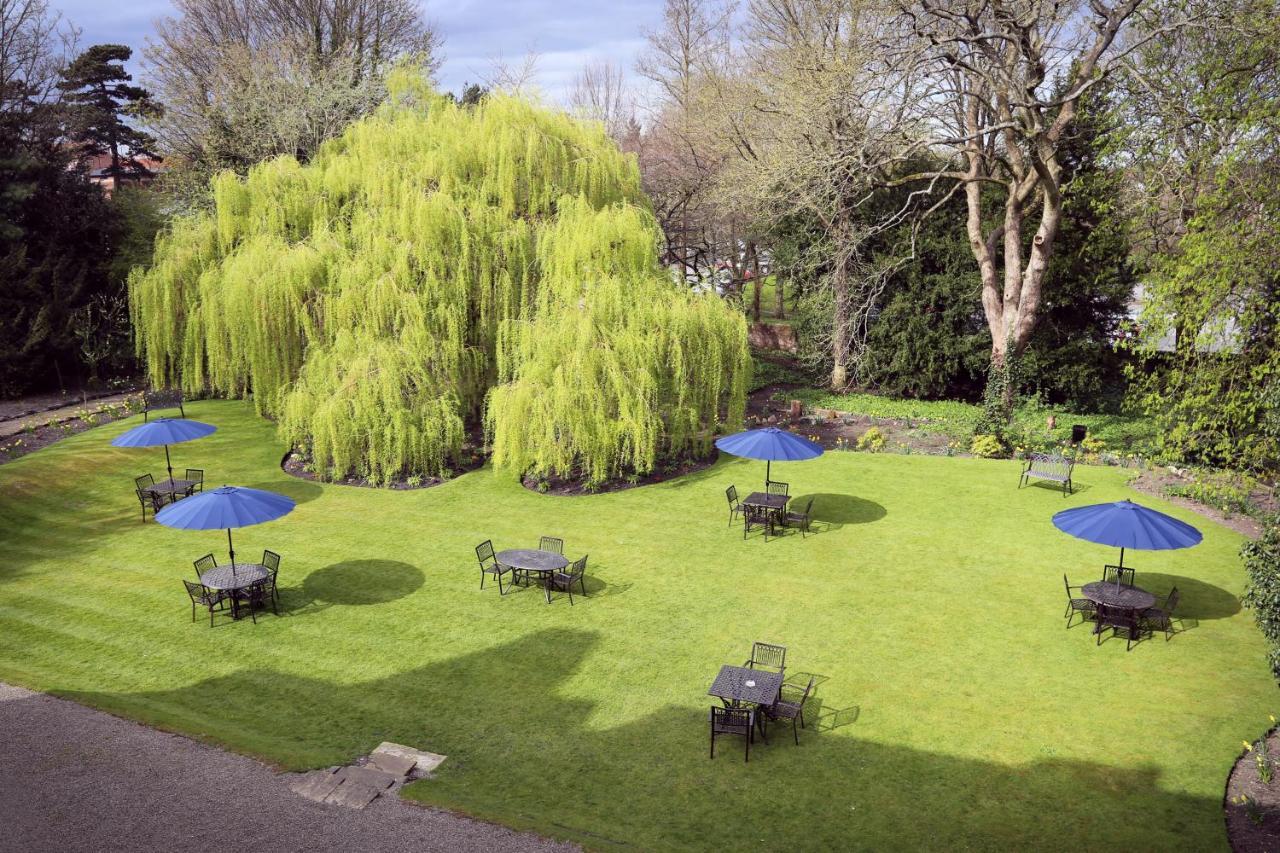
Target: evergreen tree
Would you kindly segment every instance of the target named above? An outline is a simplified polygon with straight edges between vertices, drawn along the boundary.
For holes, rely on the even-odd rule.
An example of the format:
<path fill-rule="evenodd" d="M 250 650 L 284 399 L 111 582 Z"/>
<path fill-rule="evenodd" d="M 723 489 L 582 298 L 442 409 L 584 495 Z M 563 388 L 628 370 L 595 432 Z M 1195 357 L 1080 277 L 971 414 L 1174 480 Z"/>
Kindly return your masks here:
<path fill-rule="evenodd" d="M 103 173 L 118 180 L 150 176 L 151 172 L 139 161 L 139 157 L 160 158 L 151 150 L 155 140 L 148 134 L 132 126 L 128 119 L 144 119 L 157 113 L 159 109 L 146 89 L 131 84 L 132 77 L 122 65 L 132 56 L 132 49 L 124 45 L 100 44 L 88 48 L 65 69 L 58 87 L 63 93 L 61 104 L 66 123 L 66 137 L 75 145 L 80 158 L 104 154 L 111 154 L 111 165 Z"/>

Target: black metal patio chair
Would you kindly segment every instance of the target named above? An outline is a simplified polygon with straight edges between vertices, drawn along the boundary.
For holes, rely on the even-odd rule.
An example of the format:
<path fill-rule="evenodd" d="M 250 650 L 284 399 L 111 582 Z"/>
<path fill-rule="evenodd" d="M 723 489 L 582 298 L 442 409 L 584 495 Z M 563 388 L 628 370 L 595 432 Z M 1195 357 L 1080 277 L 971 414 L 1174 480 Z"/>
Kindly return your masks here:
<path fill-rule="evenodd" d="M 815 498 L 811 496 L 804 505 L 803 509 L 794 511 L 787 511 L 784 517 L 785 526 L 798 528 L 801 532 L 804 539 L 810 531 L 810 527 L 812 519 L 811 510 Z"/>
<path fill-rule="evenodd" d="M 183 579 L 183 583 L 189 595 L 192 607 L 192 620 L 194 624 L 197 605 L 204 607 L 208 610 L 210 618 L 210 626 L 213 627 L 215 611 L 225 609 L 223 605 L 227 597 L 223 591 L 210 589 L 199 583 L 194 583 Z"/>
<path fill-rule="evenodd" d="M 749 761 L 749 754 L 755 726 L 755 713 L 753 709 L 743 708 L 726 708 L 710 706 L 710 758 L 714 759 L 715 744 L 717 736 L 730 735 L 744 736 L 745 745 L 744 762 Z"/>
<path fill-rule="evenodd" d="M 783 698 L 781 694 L 771 705 L 761 707 L 766 720 L 771 722 L 789 719 L 793 725 L 793 738 L 798 747 L 798 737 L 797 720 L 800 728 L 805 728 L 803 708 L 815 684 L 815 678 L 811 677 L 807 685 L 798 700 L 790 701 Z M 783 690 L 796 689 L 784 684 Z"/>
<path fill-rule="evenodd" d="M 580 587 L 582 596 L 586 598 L 585 581 L 585 570 L 589 556 L 585 555 L 566 569 L 553 572 L 548 579 L 553 589 L 568 591 L 571 607 L 573 603 L 573 597 L 572 586 L 577 583 Z"/>
<path fill-rule="evenodd" d="M 166 500 L 162 494 L 147 490 L 154 483 L 150 474 L 135 479 L 135 494 L 140 503 L 143 523 L 147 520 L 147 511 L 151 511 L 153 516 L 163 509 L 166 504 Z M 140 485 L 145 481 L 146 485 Z"/>
<path fill-rule="evenodd" d="M 203 469 L 197 469 L 187 468 L 183 479 L 193 482 L 188 488 L 187 493 L 188 495 L 203 491 L 203 487 L 204 473 Z"/>
<path fill-rule="evenodd" d="M 1105 565 L 1103 578 L 1104 582 L 1112 583 L 1119 586 L 1133 587 L 1135 570 L 1133 568 L 1110 565 Z"/>
<path fill-rule="evenodd" d="M 481 573 L 481 583 L 480 587 L 483 591 L 485 575 L 492 575 L 497 579 L 501 595 L 505 594 L 502 584 L 502 576 L 511 571 L 511 567 L 503 565 L 497 561 L 491 540 L 486 540 L 475 548 L 477 558 Z"/>
<path fill-rule="evenodd" d="M 198 580 L 206 572 L 217 567 L 216 559 L 212 553 L 209 553 L 193 562 Z"/>
<path fill-rule="evenodd" d="M 1173 634 L 1174 611 L 1180 601 L 1180 594 L 1178 589 L 1174 586 L 1161 606 L 1148 608 L 1141 613 L 1140 618 L 1143 627 L 1148 631 L 1163 630 L 1167 642 Z"/>
<path fill-rule="evenodd" d="M 742 666 L 753 669 L 773 669 L 781 673 L 785 671 L 785 665 L 786 647 L 762 642 L 753 643 L 751 656 Z"/>
<path fill-rule="evenodd" d="M 1080 613 L 1085 622 L 1096 613 L 1096 604 L 1089 599 L 1081 597 L 1075 597 L 1072 592 L 1081 590 L 1081 586 L 1071 586 L 1065 573 L 1063 579 L 1068 601 L 1064 616 L 1067 620 L 1067 627 L 1071 628 L 1071 620 L 1076 613 Z"/>
<path fill-rule="evenodd" d="M 1097 631 L 1096 636 L 1096 644 L 1101 645 L 1103 632 L 1109 628 L 1114 636 L 1121 631 L 1125 631 L 1126 639 L 1126 651 L 1131 650 L 1133 644 L 1138 642 L 1140 628 L 1137 614 L 1133 609 L 1112 607 L 1099 603 L 1096 610 Z"/>
<path fill-rule="evenodd" d="M 268 578 L 263 584 L 275 603 L 279 600 L 277 583 L 279 567 L 281 559 L 280 555 L 273 551 L 264 549 L 262 560 L 262 565 L 268 570 L 269 574 Z"/>
<path fill-rule="evenodd" d="M 743 515 L 745 511 L 739 500 L 739 497 L 735 485 L 729 485 L 726 490 L 726 497 L 728 502 L 729 516 L 729 521 L 728 526 L 732 526 L 735 517 Z"/>
<path fill-rule="evenodd" d="M 767 494 L 774 495 L 789 496 L 789 484 L 784 482 L 774 481 L 767 482 Z"/>
<path fill-rule="evenodd" d="M 256 624 L 256 610 L 265 608 L 267 603 L 270 602 L 274 615 L 279 615 L 274 598 L 268 593 L 265 580 L 233 591 L 234 601 L 236 609 L 247 606 L 253 623 Z"/>

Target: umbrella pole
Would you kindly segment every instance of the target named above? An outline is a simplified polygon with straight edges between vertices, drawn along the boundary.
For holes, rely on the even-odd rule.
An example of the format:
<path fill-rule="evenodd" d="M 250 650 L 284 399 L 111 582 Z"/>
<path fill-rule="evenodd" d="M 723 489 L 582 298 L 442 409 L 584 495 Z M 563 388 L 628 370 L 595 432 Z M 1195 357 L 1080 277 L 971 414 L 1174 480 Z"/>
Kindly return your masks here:
<path fill-rule="evenodd" d="M 768 490 L 768 486 L 771 481 L 771 460 L 767 460 L 766 477 L 766 491 Z"/>
<path fill-rule="evenodd" d="M 171 489 L 172 489 L 174 484 L 173 475 L 173 471 L 170 459 L 169 448 L 167 444 L 163 447 L 165 447 L 167 471 L 168 471 Z"/>
<path fill-rule="evenodd" d="M 1124 553 L 1125 549 L 1122 545 L 1121 550 L 1119 568 L 1123 569 L 1124 559 Z"/>
<path fill-rule="evenodd" d="M 230 559 L 233 571 L 233 578 L 235 574 L 235 566 L 234 551 L 232 543 L 232 537 L 231 528 L 227 528 L 228 544 Z"/>

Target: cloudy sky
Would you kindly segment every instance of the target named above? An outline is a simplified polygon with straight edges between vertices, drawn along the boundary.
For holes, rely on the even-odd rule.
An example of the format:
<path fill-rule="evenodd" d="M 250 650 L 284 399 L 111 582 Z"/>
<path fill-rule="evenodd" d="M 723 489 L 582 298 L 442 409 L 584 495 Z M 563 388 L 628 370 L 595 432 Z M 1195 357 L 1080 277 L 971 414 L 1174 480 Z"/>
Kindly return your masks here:
<path fill-rule="evenodd" d="M 446 59 L 439 82 L 449 91 L 458 91 L 464 83 L 488 79 L 495 57 L 517 66 L 529 50 L 538 54 L 538 82 L 547 99 L 562 100 L 577 70 L 594 57 L 615 61 L 629 71 L 643 42 L 642 29 L 660 24 L 661 0 L 439 0 L 425 0 L 426 14 L 444 34 Z M 157 17 L 173 14 L 169 0 L 128 0 L 122 3 L 105 3 L 101 0 L 51 0 L 50 4 L 83 30 L 81 45 L 109 42 L 131 45 L 139 55 Z"/>

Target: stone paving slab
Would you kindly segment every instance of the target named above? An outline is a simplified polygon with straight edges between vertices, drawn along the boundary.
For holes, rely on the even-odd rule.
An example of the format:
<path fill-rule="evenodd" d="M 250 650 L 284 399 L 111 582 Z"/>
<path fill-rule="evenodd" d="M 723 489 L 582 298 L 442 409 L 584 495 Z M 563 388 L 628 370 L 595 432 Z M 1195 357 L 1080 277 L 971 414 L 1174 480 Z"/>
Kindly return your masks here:
<path fill-rule="evenodd" d="M 414 770 L 423 775 L 428 775 L 444 762 L 447 756 L 436 754 L 389 742 L 383 742 L 372 752 L 371 757 L 383 754 L 407 757 L 414 760 Z"/>
<path fill-rule="evenodd" d="M 370 764 L 376 769 L 393 775 L 402 778 L 408 775 L 416 767 L 416 760 L 409 756 L 400 755 L 388 752 L 380 752 L 376 751 L 369 756 Z"/>
<path fill-rule="evenodd" d="M 300 780 L 291 785 L 291 790 L 308 799 L 318 802 L 323 802 L 342 782 L 334 770 L 322 770 L 308 773 Z"/>
<path fill-rule="evenodd" d="M 402 781 L 402 777 L 398 777 L 371 767 L 348 766 L 340 769 L 336 775 L 341 777 L 341 785 L 345 787 L 353 784 L 367 786 L 377 791 L 381 791 L 391 787 L 396 781 Z"/>
<path fill-rule="evenodd" d="M 338 805 L 361 810 L 368 806 L 372 801 L 380 795 L 380 791 L 376 787 L 355 783 L 347 782 L 338 786 L 325 798 L 324 803 Z"/>

